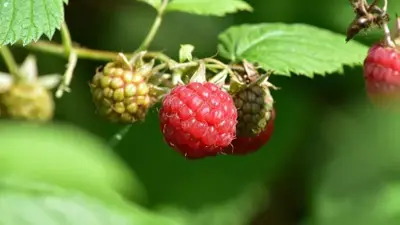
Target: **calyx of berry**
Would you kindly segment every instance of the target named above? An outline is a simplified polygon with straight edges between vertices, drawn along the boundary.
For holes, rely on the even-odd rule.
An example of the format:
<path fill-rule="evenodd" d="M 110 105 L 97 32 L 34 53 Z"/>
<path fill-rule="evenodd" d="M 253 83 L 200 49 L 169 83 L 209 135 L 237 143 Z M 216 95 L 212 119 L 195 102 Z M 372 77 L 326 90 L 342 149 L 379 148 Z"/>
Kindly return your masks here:
<path fill-rule="evenodd" d="M 57 86 L 63 77 L 58 74 L 50 74 L 38 77 L 38 71 L 35 57 L 31 55 L 27 57 L 18 70 L 16 74 L 0 73 L 0 115 L 6 117 L 13 119 L 41 122 L 47 122 L 53 118 L 55 105 L 53 95 L 49 90 Z"/>
<path fill-rule="evenodd" d="M 48 90 L 55 88 L 60 82 L 63 76 L 59 74 L 48 74 L 40 76 L 38 75 L 38 71 L 36 57 L 30 54 L 24 61 L 21 65 L 19 69 L 19 74 L 21 75 L 17 80 L 15 76 L 8 73 L 0 72 L 0 93 L 6 92 L 11 88 L 13 84 L 19 83 L 32 84 L 38 84 Z"/>
<path fill-rule="evenodd" d="M 245 60 L 243 60 L 241 65 L 237 65 L 234 70 L 234 76 L 230 78 L 230 85 L 229 92 L 233 95 L 234 95 L 247 88 L 248 88 L 253 85 L 257 85 L 276 90 L 280 89 L 268 81 L 269 78 L 272 73 L 272 71 L 267 71 L 266 73 L 260 74 L 255 65 Z"/>
<path fill-rule="evenodd" d="M 394 32 L 392 32 L 392 39 L 398 49 L 398 46 L 400 46 L 400 17 L 396 16 L 396 20 L 394 30 Z"/>

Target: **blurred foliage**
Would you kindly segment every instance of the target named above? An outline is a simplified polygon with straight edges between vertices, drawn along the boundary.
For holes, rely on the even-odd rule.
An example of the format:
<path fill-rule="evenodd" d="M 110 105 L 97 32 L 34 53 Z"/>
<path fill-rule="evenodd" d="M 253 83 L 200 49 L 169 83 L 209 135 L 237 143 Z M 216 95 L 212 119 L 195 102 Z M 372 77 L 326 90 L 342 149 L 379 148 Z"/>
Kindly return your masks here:
<path fill-rule="evenodd" d="M 343 110 L 336 110 L 326 122 L 329 129 L 323 132 L 323 142 L 328 154 L 321 155 L 325 163 L 321 165 L 322 170 L 314 173 L 316 180 L 314 188 L 314 224 L 322 225 L 339 224 L 347 225 L 358 224 L 372 225 L 377 224 L 397 224 L 400 217 L 399 198 L 400 193 L 398 175 L 400 171 L 398 167 L 400 159 L 400 140 L 398 136 L 400 129 L 400 121 L 398 117 L 398 112 L 381 112 L 364 105 L 355 103 Z"/>
<path fill-rule="evenodd" d="M 55 186 L 32 181 L 28 179 L 21 179 L 12 177 L 2 178 L 0 184 L 0 205 L 4 206 L 0 212 L 0 224 L 13 224 L 18 225 L 23 224 L 36 225 L 43 224 L 54 225 L 71 224 L 69 225 L 80 224 L 94 225 L 103 224 L 114 224 L 119 225 L 132 224 L 155 225 L 159 224 L 172 225 L 179 225 L 180 223 L 173 219 L 152 213 L 138 206 L 131 205 L 121 202 L 118 206 L 105 203 L 96 199 L 72 190 L 62 188 Z"/>
<path fill-rule="evenodd" d="M 119 162 L 107 147 L 78 130 L 83 129 L 106 142 L 120 127 L 103 121 L 95 115 L 89 92 L 88 82 L 102 62 L 80 61 L 71 87 L 73 91 L 57 101 L 56 120 L 77 128 L 37 128 L 12 124 L 0 125 L 2 149 L 6 150 L 0 157 L 3 162 L 0 171 L 11 171 L 18 167 L 18 175 L 75 189 L 100 197 L 108 193 L 116 193 L 111 199 L 119 199 L 115 196 L 145 197 L 141 190 L 141 182 L 146 190 L 146 201 L 141 203 L 150 210 L 174 219 L 181 224 L 299 224 L 300 220 L 308 224 L 324 225 L 337 224 L 395 224 L 396 218 L 400 216 L 397 174 L 398 143 L 396 135 L 398 119 L 361 106 L 367 104 L 361 68 L 345 68 L 344 75 L 335 74 L 311 79 L 303 77 L 272 77 L 270 81 L 283 89 L 272 93 L 276 101 L 277 118 L 275 132 L 270 142 L 257 153 L 243 157 L 219 157 L 196 161 L 186 161 L 164 143 L 158 126 L 157 109 L 152 110 L 144 123 L 136 124 L 115 150 L 124 163 Z M 347 1 L 293 0 L 248 0 L 254 9 L 253 13 L 243 12 L 223 18 L 196 16 L 178 12 L 168 13 L 151 49 L 161 50 L 176 58 L 180 44 L 191 44 L 195 46 L 195 55 L 200 57 L 214 55 L 217 50 L 218 34 L 230 26 L 245 23 L 283 22 L 290 23 L 306 23 L 344 34 L 353 17 L 352 10 Z M 114 51 L 132 51 L 138 46 L 147 32 L 156 13 L 148 5 L 132 0 L 73 0 L 66 9 L 66 16 L 74 41 L 83 46 Z M 65 60 L 49 55 L 37 54 L 41 74 L 60 72 L 64 70 Z M 371 44 L 379 39 L 381 33 L 375 31 L 367 35 L 361 34 L 355 38 L 366 44 Z M 400 1 L 388 0 L 392 18 L 400 6 Z M 26 50 L 17 49 L 18 60 L 25 59 Z M 71 182 L 81 182 L 79 186 L 67 186 Z M 127 164 L 131 172 L 127 172 L 122 164 Z M 310 182 L 314 176 L 319 179 Z M 339 116 L 331 112 L 340 112 Z"/>
<path fill-rule="evenodd" d="M 50 125 L 46 126 L 35 124 L 7 123 L 3 122 L 0 126 L 0 141 L 2 144 L 2 151 L 0 151 L 0 161 L 5 162 L 0 165 L 0 174 L 4 176 L 15 176 L 39 180 L 51 184 L 55 184 L 64 187 L 78 190 L 107 200 L 111 200 L 120 194 L 143 200 L 144 191 L 142 186 L 134 176 L 133 171 L 129 171 L 108 146 L 95 139 L 85 132 L 73 127 L 60 125 Z"/>

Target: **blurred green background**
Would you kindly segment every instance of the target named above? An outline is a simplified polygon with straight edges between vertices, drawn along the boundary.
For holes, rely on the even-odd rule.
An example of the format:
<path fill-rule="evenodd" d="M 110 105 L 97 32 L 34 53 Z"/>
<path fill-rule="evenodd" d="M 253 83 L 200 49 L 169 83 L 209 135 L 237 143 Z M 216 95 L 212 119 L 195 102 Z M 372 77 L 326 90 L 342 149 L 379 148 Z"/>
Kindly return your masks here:
<path fill-rule="evenodd" d="M 394 118 L 372 110 L 366 98 L 361 67 L 345 68 L 345 75 L 332 74 L 325 77 L 318 76 L 313 79 L 297 76 L 290 77 L 274 76 L 270 80 L 282 90 L 273 92 L 276 103 L 277 117 L 275 131 L 270 142 L 258 152 L 244 157 L 218 157 L 195 161 L 187 161 L 167 146 L 163 141 L 158 125 L 157 110 L 152 110 L 144 123 L 135 124 L 115 150 L 138 176 L 147 191 L 147 200 L 142 204 L 151 209 L 173 215 L 180 209 L 188 211 L 195 224 L 233 225 L 238 224 L 271 224 L 282 225 L 301 224 L 397 224 L 400 217 L 400 191 L 396 178 L 396 159 L 400 154 L 400 144 L 384 139 L 389 134 L 396 134 L 396 126 L 391 127 L 381 124 L 392 124 L 388 118 Z M 318 0 L 247 0 L 255 9 L 253 13 L 243 12 L 221 18 L 198 16 L 175 12 L 168 13 L 151 49 L 160 50 L 176 58 L 180 44 L 196 45 L 195 56 L 206 57 L 216 54 L 217 35 L 229 26 L 244 23 L 282 22 L 310 24 L 344 34 L 353 17 L 353 12 L 347 0 L 322 1 Z M 135 50 L 145 36 L 155 16 L 155 11 L 147 5 L 131 0 L 71 0 L 66 9 L 66 19 L 75 42 L 90 48 L 127 52 Z M 101 62 L 80 60 L 71 86 L 72 92 L 57 100 L 56 120 L 65 122 L 84 129 L 106 141 L 122 127 L 109 124 L 96 116 L 89 92 L 88 83 Z M 64 58 L 37 53 L 41 74 L 62 72 L 66 63 Z M 371 32 L 367 34 L 362 33 L 355 39 L 369 45 L 379 39 L 380 32 Z M 392 0 L 389 5 L 392 17 L 400 7 L 400 3 Z M 19 48 L 15 52 L 19 62 L 23 60 L 27 52 Z M 330 168 L 324 173 L 326 164 Z M 384 120 L 388 123 L 373 122 Z M 1 69 L 5 70 L 3 63 Z"/>

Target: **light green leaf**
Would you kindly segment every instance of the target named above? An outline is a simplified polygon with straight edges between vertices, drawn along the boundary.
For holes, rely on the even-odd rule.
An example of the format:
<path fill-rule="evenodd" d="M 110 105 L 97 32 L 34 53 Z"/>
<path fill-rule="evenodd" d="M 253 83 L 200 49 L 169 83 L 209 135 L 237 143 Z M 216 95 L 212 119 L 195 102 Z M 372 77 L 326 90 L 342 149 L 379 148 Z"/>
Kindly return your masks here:
<path fill-rule="evenodd" d="M 0 143 L 3 143 L 0 152 L 0 175 L 12 175 L 37 180 L 43 182 L 81 191 L 93 196 L 112 201 L 119 198 L 123 195 L 139 199 L 143 197 L 144 191 L 142 186 L 135 176 L 113 152 L 109 147 L 93 136 L 79 129 L 70 126 L 54 125 L 42 125 L 11 123 L 2 122 L 0 125 Z"/>
<path fill-rule="evenodd" d="M 218 47 L 221 56 L 234 61 L 245 59 L 253 63 L 259 63 L 265 70 L 272 70 L 277 74 L 289 76 L 292 73 L 312 77 L 316 74 L 323 75 L 336 72 L 343 73 L 343 65 L 354 66 L 361 65 L 368 51 L 368 47 L 354 41 L 346 43 L 344 35 L 335 33 L 330 31 L 309 25 L 303 24 L 265 23 L 264 24 L 244 25 L 236 26 L 229 28 L 219 36 L 220 43 Z"/>
<path fill-rule="evenodd" d="M 193 45 L 187 44 L 183 44 L 185 45 L 181 45 L 181 47 L 179 51 L 179 58 L 180 62 L 188 61 L 192 61 L 193 58 L 192 53 L 194 51 L 195 47 Z"/>
<path fill-rule="evenodd" d="M 265 202 L 267 202 L 268 197 L 267 190 L 262 183 L 258 184 L 254 183 L 248 185 L 243 188 L 243 193 L 232 198 L 224 202 L 209 204 L 195 210 L 186 208 L 186 209 L 172 205 L 159 207 L 159 212 L 170 217 L 174 217 L 178 220 L 182 221 L 184 224 L 197 225 L 202 225 L 206 224 L 211 225 L 220 225 L 224 224 L 235 225 L 240 225 L 249 224 L 259 211 L 261 206 L 265 206 Z"/>
<path fill-rule="evenodd" d="M 168 11 L 179 11 L 188 13 L 201 15 L 208 16 L 223 16 L 229 13 L 234 13 L 240 11 L 252 11 L 252 7 L 244 1 L 240 0 L 172 0 L 168 5 L 166 9 Z"/>
<path fill-rule="evenodd" d="M 44 34 L 50 39 L 51 39 L 56 29 L 59 29 L 64 19 L 64 3 L 68 4 L 68 0 L 0 0 L 0 45 L 13 44 L 18 41 L 21 41 L 25 44 L 36 41 Z"/>
<path fill-rule="evenodd" d="M 136 205 L 129 205 L 125 202 L 122 204 L 108 204 L 91 197 L 78 192 L 65 189 L 56 186 L 43 184 L 22 179 L 8 178 L 2 177 L 0 183 L 0 206 L 2 206 L 0 212 L 0 224 L 17 225 L 79 225 L 83 224 L 88 225 L 161 225 L 179 225 L 175 220 L 155 214 Z"/>
<path fill-rule="evenodd" d="M 138 0 L 139 2 L 143 2 L 148 4 L 156 9 L 161 5 L 162 0 Z"/>

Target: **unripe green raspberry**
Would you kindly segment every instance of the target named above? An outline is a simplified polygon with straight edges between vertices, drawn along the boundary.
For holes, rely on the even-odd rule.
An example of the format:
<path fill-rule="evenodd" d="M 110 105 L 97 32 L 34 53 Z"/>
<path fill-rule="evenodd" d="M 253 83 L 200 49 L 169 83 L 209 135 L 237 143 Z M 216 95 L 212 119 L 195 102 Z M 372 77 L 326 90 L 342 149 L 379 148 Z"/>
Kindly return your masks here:
<path fill-rule="evenodd" d="M 48 121 L 52 119 L 54 114 L 54 101 L 51 93 L 44 87 L 38 83 L 14 83 L 8 91 L 1 94 L 0 97 L 1 117 L 9 117 L 14 119 L 18 119 L 36 121 L 43 122 Z"/>
<path fill-rule="evenodd" d="M 234 101 L 238 111 L 237 136 L 244 136 L 249 137 L 258 135 L 266 126 L 271 117 L 273 106 L 274 101 L 272 97 L 268 88 L 258 85 L 251 85 L 251 86 L 241 91 L 234 96 Z"/>
<path fill-rule="evenodd" d="M 20 66 L 18 69 L 18 73 L 13 75 L 6 73 L 0 72 L 0 116 L 3 118 L 10 119 L 25 120 L 39 122 L 46 122 L 51 120 L 54 115 L 55 105 L 53 95 L 50 90 L 57 86 L 61 80 L 62 76 L 58 74 L 50 74 L 38 76 L 38 71 L 36 59 L 33 55 L 29 55 Z"/>
<path fill-rule="evenodd" d="M 110 62 L 101 70 L 99 70 L 93 78 L 91 84 L 91 91 L 98 113 L 103 116 L 114 122 L 131 123 L 137 121 L 144 120 L 149 109 L 152 104 L 152 99 L 150 94 L 150 87 L 146 80 L 151 76 L 152 68 L 152 63 L 145 64 L 136 68 L 134 67 L 130 68 L 117 62 Z"/>

